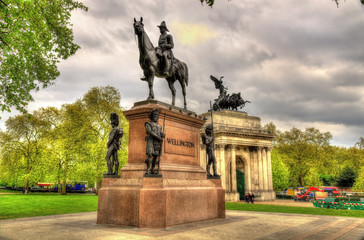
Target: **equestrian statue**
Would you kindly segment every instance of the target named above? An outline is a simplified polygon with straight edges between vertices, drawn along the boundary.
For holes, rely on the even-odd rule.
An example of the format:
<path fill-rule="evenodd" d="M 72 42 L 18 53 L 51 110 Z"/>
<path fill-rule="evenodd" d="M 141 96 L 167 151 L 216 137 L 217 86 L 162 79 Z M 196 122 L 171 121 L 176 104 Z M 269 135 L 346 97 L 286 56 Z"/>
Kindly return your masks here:
<path fill-rule="evenodd" d="M 137 36 L 139 52 L 139 63 L 145 76 L 140 79 L 148 82 L 149 92 L 148 100 L 154 99 L 153 84 L 155 76 L 166 79 L 169 87 L 172 93 L 172 105 L 175 105 L 176 90 L 173 83 L 178 80 L 181 86 L 184 99 L 184 109 L 187 109 L 186 96 L 186 86 L 188 86 L 188 69 L 186 64 L 173 56 L 172 49 L 174 46 L 172 35 L 167 33 L 168 29 L 164 20 L 159 27 L 161 34 L 158 43 L 158 47 L 154 47 L 147 34 L 144 30 L 143 18 L 141 17 L 139 22 L 134 17 L 134 31 Z"/>

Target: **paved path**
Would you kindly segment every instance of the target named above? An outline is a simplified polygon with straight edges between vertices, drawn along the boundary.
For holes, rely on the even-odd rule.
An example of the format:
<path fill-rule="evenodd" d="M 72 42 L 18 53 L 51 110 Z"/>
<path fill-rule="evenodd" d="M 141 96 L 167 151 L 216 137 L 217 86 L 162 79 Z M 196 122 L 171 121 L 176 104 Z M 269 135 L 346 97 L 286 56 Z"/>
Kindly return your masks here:
<path fill-rule="evenodd" d="M 273 239 L 285 240 L 292 239 L 298 240 L 302 239 L 351 240 L 364 240 L 364 218 L 356 218 L 306 215 L 293 214 L 271 213 L 248 212 L 238 211 L 226 211 L 226 218 L 186 224 L 176 226 L 163 229 L 140 229 L 133 227 L 122 227 L 111 225 L 96 225 L 96 212 L 72 214 L 5 220 L 0 221 L 0 240 L 21 239 L 37 240 L 48 239 L 69 239 L 80 240 L 85 239 L 89 240 L 100 239 L 110 240 L 117 239 L 166 239 L 171 240 L 176 239 L 222 239 L 226 240 L 235 239 L 260 239 L 264 240 Z"/>

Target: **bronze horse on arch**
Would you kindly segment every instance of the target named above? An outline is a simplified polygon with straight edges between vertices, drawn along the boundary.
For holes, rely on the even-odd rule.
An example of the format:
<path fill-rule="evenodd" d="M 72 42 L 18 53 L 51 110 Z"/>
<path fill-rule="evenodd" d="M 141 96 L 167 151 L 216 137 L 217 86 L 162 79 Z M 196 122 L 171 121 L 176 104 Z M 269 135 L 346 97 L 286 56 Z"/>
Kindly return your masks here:
<path fill-rule="evenodd" d="M 161 66 L 161 61 L 157 55 L 157 52 L 144 29 L 143 19 L 142 16 L 138 22 L 134 17 L 134 31 L 137 36 L 138 40 L 139 56 L 139 63 L 144 73 L 145 79 L 148 83 L 149 91 L 149 95 L 147 99 L 148 100 L 154 99 L 153 84 L 154 80 L 154 76 L 166 79 L 169 87 L 172 93 L 172 105 L 175 105 L 175 100 L 176 90 L 174 86 L 174 81 L 178 80 L 181 86 L 184 100 L 184 109 L 187 109 L 186 96 L 186 87 L 188 84 L 188 69 L 187 65 L 183 62 L 172 56 L 172 58 L 167 60 L 172 62 L 166 66 L 170 67 L 164 72 Z"/>

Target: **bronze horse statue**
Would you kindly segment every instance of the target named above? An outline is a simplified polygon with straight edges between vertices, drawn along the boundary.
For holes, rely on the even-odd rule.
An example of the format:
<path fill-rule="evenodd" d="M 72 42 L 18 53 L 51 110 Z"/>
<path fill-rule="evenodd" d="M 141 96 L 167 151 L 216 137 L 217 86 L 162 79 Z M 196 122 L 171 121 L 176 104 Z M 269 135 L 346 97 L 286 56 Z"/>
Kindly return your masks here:
<path fill-rule="evenodd" d="M 153 84 L 154 80 L 154 76 L 161 78 L 165 78 L 172 93 L 172 105 L 175 105 L 176 90 L 173 83 L 177 80 L 179 81 L 182 89 L 182 93 L 184 98 L 184 109 L 187 109 L 186 96 L 186 87 L 188 84 L 188 70 L 187 65 L 183 62 L 175 58 L 169 59 L 172 63 L 167 71 L 169 73 L 165 76 L 161 67 L 161 62 L 152 43 L 144 30 L 143 17 L 138 22 L 134 17 L 134 31 L 137 36 L 138 40 L 139 56 L 139 63 L 144 73 L 145 78 L 148 83 L 149 91 L 149 95 L 147 99 L 148 100 L 154 99 Z"/>

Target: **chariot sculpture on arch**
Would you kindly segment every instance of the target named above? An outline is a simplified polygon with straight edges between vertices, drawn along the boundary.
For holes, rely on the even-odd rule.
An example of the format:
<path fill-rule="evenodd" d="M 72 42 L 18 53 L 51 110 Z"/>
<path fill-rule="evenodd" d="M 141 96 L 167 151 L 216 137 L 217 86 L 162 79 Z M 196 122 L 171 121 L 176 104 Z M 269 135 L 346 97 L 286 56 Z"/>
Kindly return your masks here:
<path fill-rule="evenodd" d="M 154 47 L 147 34 L 144 30 L 143 18 L 141 17 L 139 22 L 134 17 L 134 33 L 137 35 L 139 52 L 139 63 L 144 75 L 141 80 L 148 82 L 149 92 L 147 100 L 151 100 L 155 98 L 153 88 L 154 77 L 165 78 L 167 81 L 172 94 L 172 105 L 175 105 L 176 90 L 173 83 L 178 80 L 181 86 L 184 100 L 184 108 L 187 109 L 186 94 L 186 88 L 188 85 L 188 68 L 186 64 L 174 57 L 171 49 L 175 48 L 172 35 L 168 34 L 169 30 L 167 27 L 165 20 L 158 26 L 161 34 L 158 43 L 158 47 Z"/>
<path fill-rule="evenodd" d="M 238 110 L 238 107 L 242 108 L 244 107 L 246 103 L 250 103 L 250 101 L 245 101 L 241 96 L 241 92 L 237 93 L 229 94 L 227 92 L 228 88 L 224 86 L 223 82 L 222 80 L 223 76 L 218 79 L 210 74 L 210 79 L 214 82 L 216 90 L 217 89 L 219 89 L 219 95 L 217 99 L 215 99 L 215 101 L 213 105 L 213 110 L 216 111 L 224 109 Z"/>

